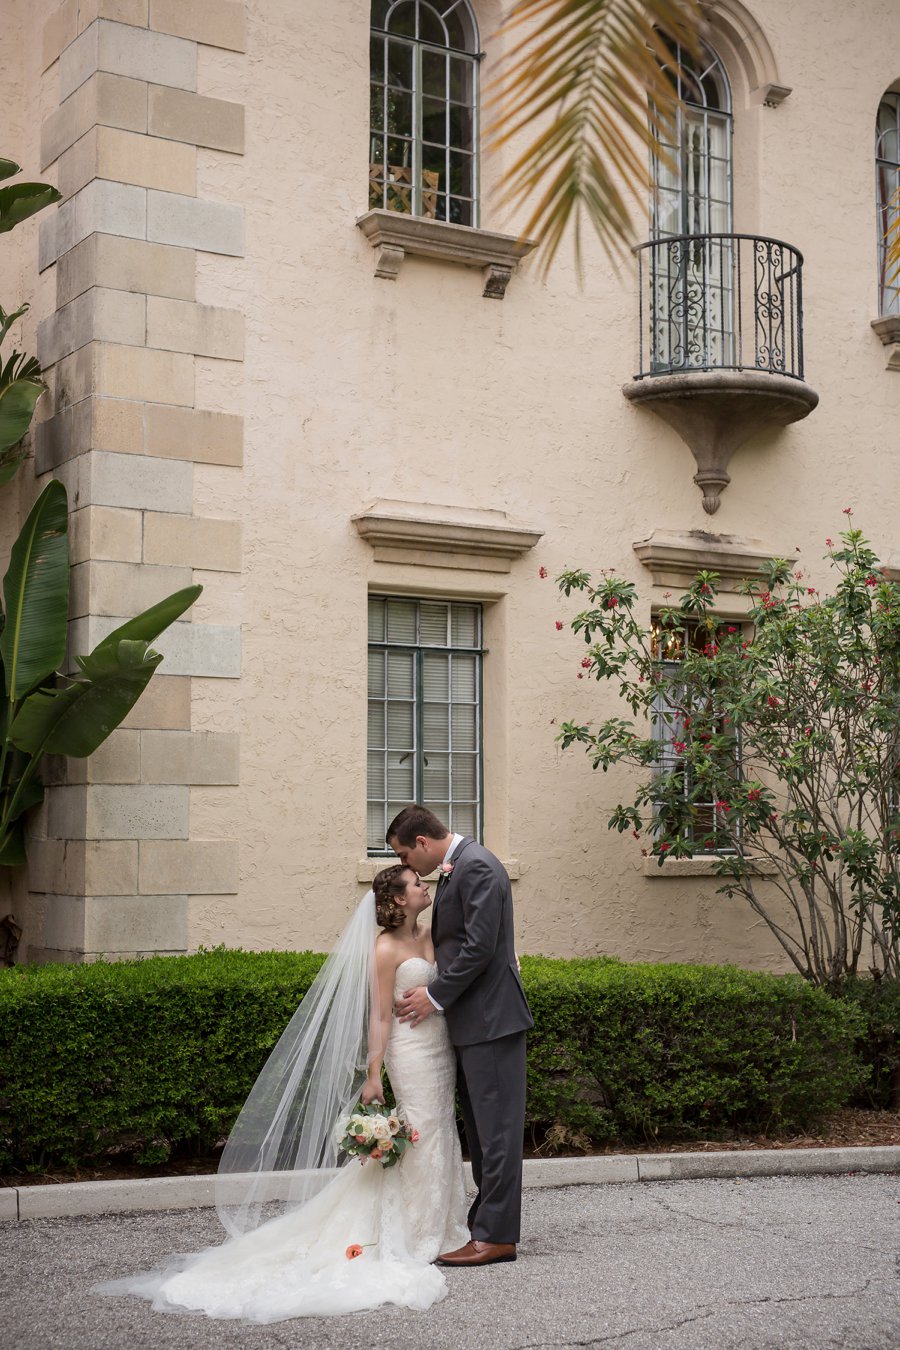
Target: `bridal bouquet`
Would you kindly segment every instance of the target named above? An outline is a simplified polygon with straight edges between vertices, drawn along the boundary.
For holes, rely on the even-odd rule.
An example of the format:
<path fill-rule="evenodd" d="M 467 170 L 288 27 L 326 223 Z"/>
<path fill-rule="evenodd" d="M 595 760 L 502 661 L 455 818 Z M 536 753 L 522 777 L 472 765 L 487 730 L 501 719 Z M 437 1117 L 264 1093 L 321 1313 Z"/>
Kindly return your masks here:
<path fill-rule="evenodd" d="M 365 1106 L 360 1103 L 349 1116 L 339 1124 L 336 1133 L 340 1151 L 350 1156 L 359 1157 L 362 1164 L 369 1160 L 380 1162 L 383 1167 L 394 1166 L 399 1162 L 405 1151 L 418 1141 L 420 1134 L 397 1114 L 384 1114 L 383 1109 L 373 1105 Z"/>

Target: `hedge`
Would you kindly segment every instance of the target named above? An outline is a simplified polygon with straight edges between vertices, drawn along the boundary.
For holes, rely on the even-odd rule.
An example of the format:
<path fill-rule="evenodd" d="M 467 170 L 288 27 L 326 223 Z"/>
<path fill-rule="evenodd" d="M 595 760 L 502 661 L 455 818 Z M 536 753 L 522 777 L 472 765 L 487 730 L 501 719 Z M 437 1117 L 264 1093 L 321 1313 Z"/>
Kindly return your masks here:
<path fill-rule="evenodd" d="M 163 1163 L 174 1148 L 207 1151 L 226 1134 L 255 1076 L 325 958 L 315 953 L 253 953 L 220 949 L 191 956 L 106 964 L 32 966 L 0 971 L 0 1169 L 86 1164 L 112 1153 L 131 1153 L 140 1164 Z M 797 977 L 780 977 L 725 967 L 626 964 L 614 959 L 560 960 L 526 956 L 521 973 L 537 1024 L 529 1039 L 527 1121 L 534 1131 L 555 1127 L 557 1138 L 585 1136 L 593 1142 L 645 1140 L 729 1131 L 800 1127 L 847 1101 L 866 1076 L 856 1048 L 866 1032 L 861 1011 L 813 989 Z"/>

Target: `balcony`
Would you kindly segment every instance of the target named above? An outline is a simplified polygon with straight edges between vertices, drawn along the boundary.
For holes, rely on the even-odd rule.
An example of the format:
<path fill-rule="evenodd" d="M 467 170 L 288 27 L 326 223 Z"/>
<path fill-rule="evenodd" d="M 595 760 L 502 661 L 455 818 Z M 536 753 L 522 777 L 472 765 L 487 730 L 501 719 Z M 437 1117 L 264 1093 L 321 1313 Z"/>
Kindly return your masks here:
<path fill-rule="evenodd" d="M 635 250 L 638 261 L 640 342 L 638 373 L 622 391 L 632 403 L 648 407 L 674 428 L 690 448 L 698 465 L 694 479 L 703 494 L 703 508 L 709 515 L 718 511 L 721 493 L 731 480 L 726 468 L 735 450 L 761 431 L 782 427 L 806 417 L 818 404 L 818 395 L 804 380 L 802 301 L 802 256 L 794 247 L 775 239 L 735 234 L 702 234 L 667 237 L 641 245 Z"/>

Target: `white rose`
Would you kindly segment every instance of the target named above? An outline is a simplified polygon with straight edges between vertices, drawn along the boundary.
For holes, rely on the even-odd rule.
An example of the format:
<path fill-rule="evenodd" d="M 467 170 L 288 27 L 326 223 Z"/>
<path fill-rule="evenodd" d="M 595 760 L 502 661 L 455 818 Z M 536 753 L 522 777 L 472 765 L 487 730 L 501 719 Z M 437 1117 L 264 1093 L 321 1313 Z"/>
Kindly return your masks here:
<path fill-rule="evenodd" d="M 363 1135 L 366 1141 L 368 1142 L 375 1138 L 373 1120 L 367 1117 L 360 1120 L 360 1127 L 356 1132 Z"/>
<path fill-rule="evenodd" d="M 373 1136 L 376 1140 L 383 1141 L 389 1139 L 392 1133 L 388 1119 L 379 1115 L 372 1120 L 372 1130 Z"/>

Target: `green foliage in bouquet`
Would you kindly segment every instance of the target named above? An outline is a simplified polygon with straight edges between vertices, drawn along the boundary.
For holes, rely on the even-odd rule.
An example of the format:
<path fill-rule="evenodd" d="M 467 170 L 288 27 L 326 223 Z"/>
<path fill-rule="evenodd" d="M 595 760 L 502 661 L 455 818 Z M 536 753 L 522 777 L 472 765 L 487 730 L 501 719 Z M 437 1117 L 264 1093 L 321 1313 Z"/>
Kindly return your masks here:
<path fill-rule="evenodd" d="M 405 1152 L 418 1141 L 418 1132 L 397 1114 L 375 1104 L 365 1105 L 360 1102 L 340 1128 L 339 1150 L 348 1156 L 358 1158 L 363 1162 L 370 1160 L 378 1162 L 385 1168 L 395 1166 L 402 1158 Z"/>

